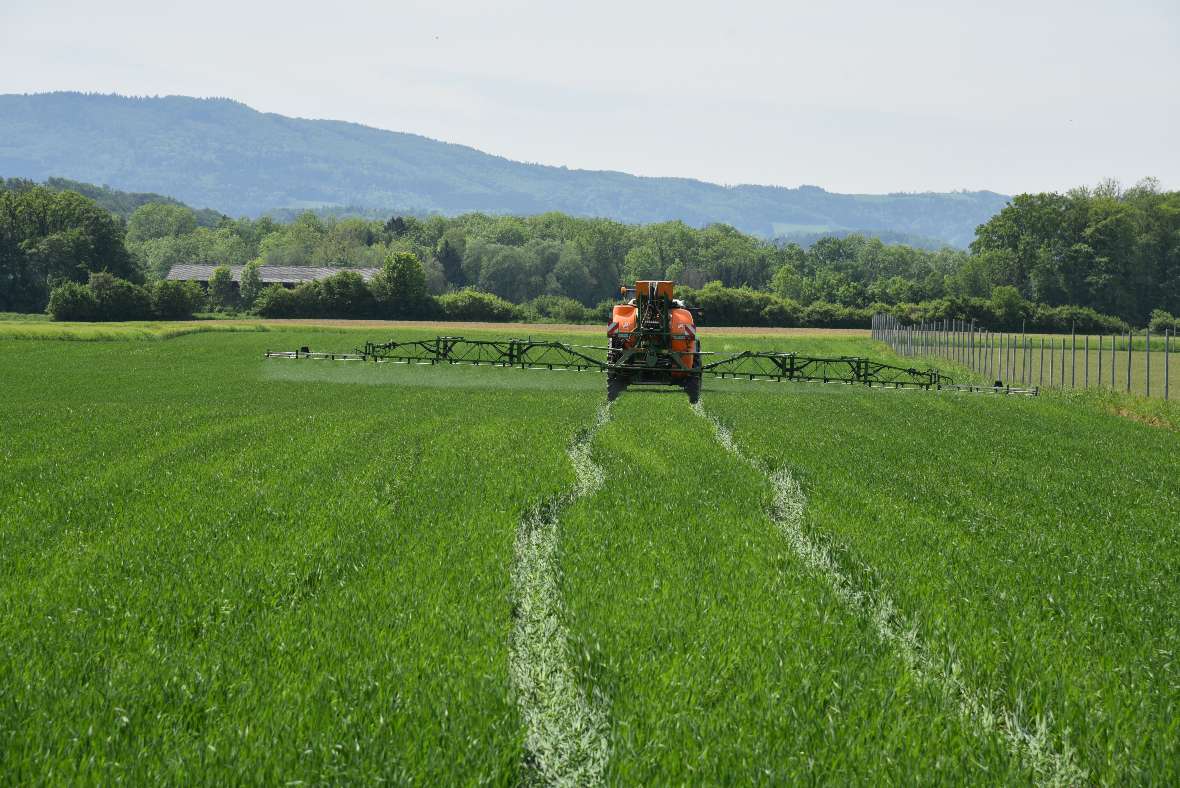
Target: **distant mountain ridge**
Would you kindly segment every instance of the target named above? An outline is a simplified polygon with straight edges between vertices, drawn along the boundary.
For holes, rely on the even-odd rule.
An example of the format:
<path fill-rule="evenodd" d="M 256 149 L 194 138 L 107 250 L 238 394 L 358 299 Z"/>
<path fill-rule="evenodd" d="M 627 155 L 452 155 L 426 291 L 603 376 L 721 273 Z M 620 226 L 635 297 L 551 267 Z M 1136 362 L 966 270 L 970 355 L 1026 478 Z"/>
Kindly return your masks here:
<path fill-rule="evenodd" d="M 233 100 L 179 97 L 144 98 L 74 93 L 0 95 L 0 176 L 42 179 L 59 176 L 131 190 L 157 192 L 233 215 L 258 215 L 271 210 L 345 206 L 408 212 L 532 214 L 553 211 L 642 223 L 679 219 L 696 226 L 720 221 L 765 237 L 831 231 L 889 232 L 938 239 L 959 247 L 971 242 L 975 228 L 1001 209 L 1009 197 L 988 191 L 876 195 L 838 195 L 813 186 L 794 188 L 748 185 L 728 187 L 685 178 L 651 178 L 610 171 L 577 170 L 512 161 L 464 146 L 340 121 L 299 119 L 259 112 Z"/>

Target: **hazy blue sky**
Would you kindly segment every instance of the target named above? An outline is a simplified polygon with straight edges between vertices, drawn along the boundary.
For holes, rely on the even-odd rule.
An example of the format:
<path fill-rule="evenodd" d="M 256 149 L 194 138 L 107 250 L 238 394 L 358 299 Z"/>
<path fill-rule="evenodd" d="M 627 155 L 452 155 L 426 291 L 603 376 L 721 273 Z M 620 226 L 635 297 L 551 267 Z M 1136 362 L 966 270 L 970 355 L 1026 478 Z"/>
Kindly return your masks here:
<path fill-rule="evenodd" d="M 1062 189 L 1114 176 L 1129 184 L 1148 174 L 1180 189 L 1180 0 L 965 2 L 618 2 L 360 2 L 223 2 L 4 0 L 0 13 L 0 93 L 68 90 L 233 97 L 261 110 L 297 116 L 341 119 L 458 142 L 519 160 L 656 175 L 680 175 L 723 183 L 816 184 L 835 191 L 872 192 L 987 188 L 1003 192 Z"/>

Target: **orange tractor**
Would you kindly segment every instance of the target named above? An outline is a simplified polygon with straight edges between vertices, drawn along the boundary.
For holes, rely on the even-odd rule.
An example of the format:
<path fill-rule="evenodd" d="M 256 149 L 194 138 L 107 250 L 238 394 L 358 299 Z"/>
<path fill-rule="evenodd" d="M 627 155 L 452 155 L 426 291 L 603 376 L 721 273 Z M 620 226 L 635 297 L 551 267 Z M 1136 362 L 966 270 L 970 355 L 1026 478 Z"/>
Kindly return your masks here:
<path fill-rule="evenodd" d="M 607 357 L 607 378 L 608 400 L 614 400 L 628 385 L 672 385 L 682 387 L 693 404 L 699 399 L 702 374 L 700 348 L 695 322 L 694 311 L 673 297 L 674 285 L 672 281 L 639 280 L 633 288 L 622 287 L 620 292 L 625 302 L 613 307 L 611 321 L 607 329 L 610 344 Z"/>

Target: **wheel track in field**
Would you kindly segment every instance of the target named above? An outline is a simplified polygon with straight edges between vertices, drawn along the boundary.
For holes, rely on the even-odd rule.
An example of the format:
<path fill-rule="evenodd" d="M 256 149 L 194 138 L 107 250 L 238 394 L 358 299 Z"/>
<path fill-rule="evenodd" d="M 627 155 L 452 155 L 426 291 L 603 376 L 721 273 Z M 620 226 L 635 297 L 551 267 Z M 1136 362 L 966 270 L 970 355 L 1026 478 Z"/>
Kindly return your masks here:
<path fill-rule="evenodd" d="M 878 637 L 891 647 L 915 677 L 938 688 L 954 701 L 958 715 L 977 730 L 987 735 L 998 735 L 1012 754 L 1031 770 L 1039 784 L 1055 786 L 1079 785 L 1087 781 L 1088 772 L 1076 763 L 1075 754 L 1066 736 L 1058 737 L 1053 734 L 1051 717 L 1038 717 L 1031 725 L 1018 711 L 992 705 L 964 682 L 957 661 L 948 666 L 935 657 L 933 649 L 919 639 L 915 628 L 907 626 L 902 615 L 886 593 L 860 588 L 843 571 L 827 547 L 808 536 L 802 527 L 807 498 L 799 483 L 785 466 L 773 472 L 756 460 L 743 454 L 729 429 L 708 413 L 699 402 L 692 406 L 696 414 L 710 423 L 717 441 L 729 452 L 767 478 L 773 488 L 773 502 L 767 512 L 799 559 L 824 578 L 842 603 L 859 616 L 872 622 Z"/>
<path fill-rule="evenodd" d="M 532 509 L 522 519 L 517 530 L 512 578 L 514 593 L 514 624 L 510 637 L 509 670 L 525 725 L 525 776 L 528 781 L 560 786 L 603 783 L 610 752 L 605 698 L 589 694 L 578 682 L 570 656 L 569 635 L 564 625 L 557 560 L 560 514 L 572 503 L 597 491 L 604 484 L 604 471 L 591 459 L 590 450 L 594 435 L 610 420 L 610 403 L 601 405 L 592 426 L 579 434 L 567 451 L 578 480 L 572 490 Z"/>

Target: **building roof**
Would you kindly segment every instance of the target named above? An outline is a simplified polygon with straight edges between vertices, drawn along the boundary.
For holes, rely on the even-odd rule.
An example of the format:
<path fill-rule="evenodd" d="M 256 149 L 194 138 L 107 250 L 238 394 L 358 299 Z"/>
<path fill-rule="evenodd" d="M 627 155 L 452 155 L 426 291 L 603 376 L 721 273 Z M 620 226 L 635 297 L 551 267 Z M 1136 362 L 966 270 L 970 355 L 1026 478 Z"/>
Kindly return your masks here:
<path fill-rule="evenodd" d="M 376 268 L 328 267 L 298 266 L 264 266 L 259 267 L 260 278 L 264 284 L 299 284 L 304 282 L 321 280 L 343 271 L 352 271 L 360 274 L 365 281 L 371 281 L 381 269 Z M 202 264 L 179 264 L 172 267 L 166 278 L 171 280 L 208 282 L 217 266 Z M 240 282 L 243 266 L 228 266 L 234 282 Z"/>

